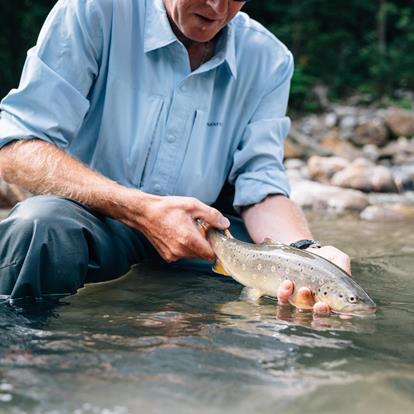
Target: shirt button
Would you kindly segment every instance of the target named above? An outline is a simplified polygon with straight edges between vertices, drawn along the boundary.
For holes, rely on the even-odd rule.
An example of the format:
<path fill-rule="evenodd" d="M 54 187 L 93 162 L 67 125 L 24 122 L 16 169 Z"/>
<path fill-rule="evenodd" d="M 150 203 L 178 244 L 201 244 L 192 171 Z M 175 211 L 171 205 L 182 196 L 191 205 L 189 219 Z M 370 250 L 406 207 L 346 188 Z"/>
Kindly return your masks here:
<path fill-rule="evenodd" d="M 161 190 L 161 185 L 159 184 L 155 184 L 154 187 L 154 189 L 158 194 Z"/>
<path fill-rule="evenodd" d="M 174 135 L 170 135 L 167 137 L 167 141 L 170 143 L 173 143 L 177 140 L 176 139 Z"/>
<path fill-rule="evenodd" d="M 182 85 L 180 88 L 181 92 L 186 93 L 188 91 L 188 87 L 186 85 Z"/>

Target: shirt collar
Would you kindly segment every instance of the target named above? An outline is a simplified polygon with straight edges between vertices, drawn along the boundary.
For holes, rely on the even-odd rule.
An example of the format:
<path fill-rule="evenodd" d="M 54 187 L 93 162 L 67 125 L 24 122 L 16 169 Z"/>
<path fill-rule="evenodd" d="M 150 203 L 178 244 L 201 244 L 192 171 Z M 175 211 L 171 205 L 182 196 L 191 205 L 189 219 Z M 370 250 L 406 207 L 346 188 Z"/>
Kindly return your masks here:
<path fill-rule="evenodd" d="M 164 5 L 162 0 L 148 0 L 147 5 L 145 23 L 144 52 L 147 53 L 166 46 L 178 41 L 170 25 Z M 225 62 L 234 78 L 237 78 L 237 71 L 235 47 L 235 37 L 234 28 L 231 21 L 223 30 L 220 38 L 217 44 L 215 57 L 219 58 Z"/>

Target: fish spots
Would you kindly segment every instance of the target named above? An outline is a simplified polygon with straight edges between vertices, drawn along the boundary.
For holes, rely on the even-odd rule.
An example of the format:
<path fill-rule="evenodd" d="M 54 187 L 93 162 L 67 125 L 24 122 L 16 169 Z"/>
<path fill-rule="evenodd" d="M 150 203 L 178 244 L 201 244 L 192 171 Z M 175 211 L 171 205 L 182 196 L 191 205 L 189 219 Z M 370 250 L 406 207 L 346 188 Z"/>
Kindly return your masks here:
<path fill-rule="evenodd" d="M 262 264 L 259 263 L 257 266 L 257 269 L 259 272 L 262 268 Z"/>
<path fill-rule="evenodd" d="M 245 271 L 246 269 L 246 265 L 244 262 L 242 265 L 242 270 Z"/>
<path fill-rule="evenodd" d="M 271 267 L 271 271 L 274 272 L 276 271 L 276 268 L 273 264 Z"/>

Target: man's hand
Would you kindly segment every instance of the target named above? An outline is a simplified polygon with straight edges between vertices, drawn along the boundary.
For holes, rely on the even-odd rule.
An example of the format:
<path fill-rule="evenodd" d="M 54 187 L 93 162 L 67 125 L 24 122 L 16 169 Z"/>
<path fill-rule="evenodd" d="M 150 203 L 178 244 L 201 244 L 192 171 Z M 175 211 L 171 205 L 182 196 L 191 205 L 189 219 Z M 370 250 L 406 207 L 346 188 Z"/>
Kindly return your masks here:
<path fill-rule="evenodd" d="M 159 253 L 167 262 L 172 262 L 184 258 L 200 258 L 210 260 L 214 259 L 215 255 L 206 239 L 201 234 L 199 225 L 196 223 L 196 219 L 201 219 L 206 225 L 222 229 L 228 228 L 230 224 L 229 220 L 225 217 L 217 210 L 208 206 L 195 198 L 171 196 L 159 197 L 151 196 L 144 209 L 143 215 L 138 214 L 125 223 L 143 232 Z"/>
<path fill-rule="evenodd" d="M 116 219 L 144 233 L 165 260 L 170 262 L 183 258 L 200 257 L 198 258 L 213 259 L 214 255 L 208 242 L 201 235 L 195 219 L 200 218 L 208 225 L 222 229 L 229 227 L 230 223 L 218 210 L 212 208 L 193 198 L 185 197 L 160 197 L 122 186 L 84 165 L 78 160 L 53 145 L 38 139 L 30 139 L 11 143 L 0 150 L 0 168 L 5 181 L 15 184 L 35 194 L 55 194 L 73 199 L 87 205 L 105 215 Z"/>
<path fill-rule="evenodd" d="M 329 260 L 346 271 L 347 273 L 351 274 L 351 264 L 349 256 L 333 246 L 324 246 L 320 248 L 311 248 L 306 249 L 313 253 L 323 257 Z M 321 301 L 315 302 L 312 294 L 309 288 L 303 287 L 298 290 L 298 297 L 297 301 L 299 302 L 313 307 L 313 313 L 321 315 L 325 315 L 330 313 L 330 309 L 329 305 Z M 294 283 L 288 279 L 282 283 L 278 290 L 278 301 L 282 304 L 289 304 L 289 299 L 293 294 L 295 290 Z"/>

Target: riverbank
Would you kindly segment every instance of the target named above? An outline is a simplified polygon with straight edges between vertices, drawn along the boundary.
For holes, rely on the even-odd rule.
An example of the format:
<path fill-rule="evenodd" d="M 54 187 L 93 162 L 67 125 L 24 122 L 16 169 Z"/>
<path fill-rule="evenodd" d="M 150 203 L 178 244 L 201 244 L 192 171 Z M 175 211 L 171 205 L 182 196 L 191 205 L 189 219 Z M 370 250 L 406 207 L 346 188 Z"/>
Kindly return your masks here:
<path fill-rule="evenodd" d="M 388 108 L 366 107 L 343 103 L 331 105 L 323 114 L 305 116 L 295 120 L 285 146 L 285 166 L 288 172 L 292 187 L 292 199 L 305 209 L 335 214 L 354 213 L 364 220 L 402 220 L 414 218 L 414 111 L 392 107 Z"/>
<path fill-rule="evenodd" d="M 323 113 L 303 116 L 294 118 L 291 130 L 285 146 L 285 166 L 289 175 L 292 189 L 291 198 L 304 209 L 325 214 L 357 214 L 361 220 L 388 221 L 414 219 L 414 111 L 393 107 L 384 108 L 374 104 L 363 106 L 359 104 L 357 96 L 347 101 L 337 104 L 325 104 Z M 8 185 L 0 179 L 0 208 L 9 208 L 26 197 L 26 193 L 15 186 Z"/>

